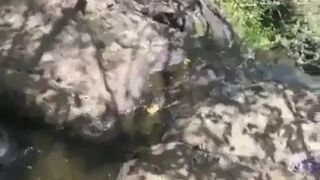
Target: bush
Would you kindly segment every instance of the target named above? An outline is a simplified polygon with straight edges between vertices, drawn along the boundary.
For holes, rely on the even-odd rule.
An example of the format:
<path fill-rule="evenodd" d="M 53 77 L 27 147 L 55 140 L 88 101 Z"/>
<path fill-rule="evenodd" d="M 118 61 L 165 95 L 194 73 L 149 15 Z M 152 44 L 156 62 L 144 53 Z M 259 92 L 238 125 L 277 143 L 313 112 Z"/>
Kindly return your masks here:
<path fill-rule="evenodd" d="M 275 47 L 281 47 L 287 50 L 288 54 L 295 59 L 297 65 L 302 66 L 306 64 L 312 64 L 320 67 L 320 60 L 319 56 L 320 50 L 320 42 L 319 37 L 320 33 L 320 29 L 318 25 L 320 20 L 320 15 L 317 13 L 320 9 L 316 4 L 298 4 L 298 2 L 283 1 L 277 0 L 227 0 L 217 1 L 216 4 L 219 4 L 220 8 L 238 34 L 245 46 L 254 49 L 269 49 Z M 309 3 L 317 3 L 316 1 Z"/>

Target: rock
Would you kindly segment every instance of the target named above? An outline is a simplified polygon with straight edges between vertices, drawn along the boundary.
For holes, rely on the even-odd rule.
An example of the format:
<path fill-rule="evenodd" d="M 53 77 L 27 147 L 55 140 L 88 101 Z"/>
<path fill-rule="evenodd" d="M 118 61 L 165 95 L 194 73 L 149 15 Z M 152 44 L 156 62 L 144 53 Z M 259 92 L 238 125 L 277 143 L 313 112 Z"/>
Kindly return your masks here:
<path fill-rule="evenodd" d="M 311 75 L 319 76 L 320 74 L 320 67 L 318 65 L 308 64 L 303 64 L 302 67 L 304 71 L 305 72 Z"/>
<path fill-rule="evenodd" d="M 148 151 L 143 151 L 134 161 L 130 161 L 124 164 L 121 173 L 121 179 L 138 179 L 144 177 L 144 179 L 220 179 L 312 179 L 318 169 L 310 163 L 309 169 L 303 165 L 306 154 L 310 151 L 318 154 L 320 145 L 318 141 L 319 129 L 319 123 L 307 115 L 315 110 L 319 110 L 319 97 L 306 90 L 294 91 L 282 88 L 276 85 L 268 83 L 261 83 L 259 85 L 244 87 L 229 96 L 218 99 L 219 95 L 211 97 L 194 105 L 195 113 L 185 117 L 185 112 L 181 111 L 182 115 L 177 115 L 174 126 L 168 131 L 163 140 L 165 143 L 152 146 Z"/>
<path fill-rule="evenodd" d="M 146 94 L 151 94 L 149 87 L 149 74 L 169 69 L 171 66 L 179 64 L 186 57 L 185 40 L 192 29 L 186 27 L 193 23 L 192 16 L 197 13 L 195 2 L 191 1 L 186 1 L 181 4 L 187 13 L 182 13 L 180 7 L 174 2 L 171 7 L 155 1 L 150 1 L 143 3 L 139 1 L 119 1 L 113 0 L 101 1 L 69 0 L 71 1 L 53 0 L 54 1 L 20 2 L 6 2 L 0 8 L 1 43 L 0 50 L 0 81 L 2 85 L 0 90 L 4 95 L 9 92 L 11 101 L 19 102 L 19 114 L 42 118 L 47 122 L 60 128 L 71 127 L 85 137 L 96 139 L 109 139 L 118 134 L 119 114 L 125 114 L 143 106 L 146 101 Z"/>
<path fill-rule="evenodd" d="M 224 157 L 220 157 L 219 155 L 212 156 L 192 149 L 192 147 L 178 142 L 174 142 L 166 144 L 159 144 L 155 145 L 150 148 L 150 152 L 141 152 L 141 159 L 132 160 L 124 164 L 120 171 L 120 173 L 117 180 L 137 179 L 141 178 L 148 179 L 194 179 L 207 176 L 208 171 L 206 171 L 212 167 L 216 167 L 219 161 L 224 161 Z M 198 171 L 197 167 L 198 168 L 204 168 L 202 172 Z M 210 167 L 205 167 L 204 163 L 208 166 Z"/>

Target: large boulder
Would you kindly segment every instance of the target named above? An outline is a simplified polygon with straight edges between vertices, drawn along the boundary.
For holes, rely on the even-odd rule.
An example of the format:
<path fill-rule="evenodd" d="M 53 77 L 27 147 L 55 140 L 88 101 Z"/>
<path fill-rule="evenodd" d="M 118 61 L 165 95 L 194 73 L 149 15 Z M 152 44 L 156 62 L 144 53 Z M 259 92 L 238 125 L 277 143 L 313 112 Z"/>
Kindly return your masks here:
<path fill-rule="evenodd" d="M 84 0 L 43 0 L 39 1 L 6 1 L 0 4 L 0 29 L 1 33 L 0 60 L 1 65 L 0 70 L 1 94 L 3 99 L 7 99 L 1 105 L 2 109 L 16 113 L 22 116 L 30 116 L 40 118 L 59 127 L 70 126 L 86 137 L 109 138 L 117 134 L 119 114 L 125 114 L 153 100 L 150 88 L 149 75 L 156 72 L 167 70 L 172 66 L 181 63 L 186 56 L 185 47 L 185 40 L 190 34 L 193 28 L 194 17 L 204 17 L 197 15 L 200 7 L 193 1 L 183 1 L 166 4 L 160 1 L 148 1 Z M 219 32 L 219 26 L 215 26 L 214 32 Z M 222 49 L 227 47 L 227 43 L 221 45 Z"/>

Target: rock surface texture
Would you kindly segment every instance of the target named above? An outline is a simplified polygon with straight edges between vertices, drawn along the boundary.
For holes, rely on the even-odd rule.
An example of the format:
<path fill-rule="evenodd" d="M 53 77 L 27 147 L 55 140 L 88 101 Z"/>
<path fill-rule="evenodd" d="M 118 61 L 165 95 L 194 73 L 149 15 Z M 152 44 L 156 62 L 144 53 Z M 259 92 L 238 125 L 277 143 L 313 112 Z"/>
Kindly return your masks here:
<path fill-rule="evenodd" d="M 194 106 L 194 115 L 185 117 L 185 112 L 177 115 L 176 124 L 164 137 L 163 144 L 154 145 L 147 151 L 141 152 L 141 156 L 124 164 L 120 172 L 118 179 L 194 179 L 223 179 L 234 180 L 257 179 L 313 179 L 319 175 L 319 148 L 319 115 L 320 111 L 319 104 L 319 97 L 313 95 L 307 91 L 294 92 L 274 85 L 262 84 L 235 93 L 227 99 L 223 100 L 213 96 L 208 100 Z"/>
<path fill-rule="evenodd" d="M 19 113 L 26 112 L 36 117 L 44 118 L 47 122 L 62 127 L 72 127 L 85 137 L 100 138 L 108 138 L 116 134 L 117 115 L 127 113 L 153 99 L 146 95 L 150 95 L 149 82 L 149 74 L 166 70 L 173 65 L 179 64 L 186 56 L 184 40 L 192 30 L 193 19 L 200 6 L 196 5 L 195 1 L 170 1 L 166 3 L 161 1 L 97 0 L 59 0 L 21 1 L 15 0 L 0 2 L 0 42 L 0 65 L 1 94 L 11 102 L 16 102 L 14 108 L 20 107 Z M 7 107 L 5 103 L 1 106 Z"/>
<path fill-rule="evenodd" d="M 293 90 L 286 85 L 294 85 L 296 81 L 292 80 L 294 71 L 283 71 L 281 66 L 277 69 L 270 70 L 264 66 L 255 66 L 253 71 L 244 64 L 235 44 L 236 38 L 227 22 L 223 21 L 212 4 L 205 0 L 162 0 L 31 0 L 25 1 L 14 0 L 0 2 L 0 109 L 12 114 L 43 119 L 48 123 L 61 127 L 70 127 L 85 137 L 96 139 L 109 139 L 117 135 L 119 122 L 124 115 L 147 104 L 156 103 L 169 111 L 172 119 L 161 143 L 137 152 L 137 156 L 123 165 L 117 180 L 190 179 L 208 180 L 213 179 L 243 180 L 252 179 L 311 179 L 320 174 L 314 173 L 316 157 L 312 158 L 320 148 L 319 140 L 320 118 L 320 96 L 300 87 Z M 186 57 L 196 62 L 188 72 L 182 72 L 181 83 L 172 83 L 169 89 L 172 94 L 166 95 L 163 90 L 173 77 L 169 73 L 177 70 L 180 65 L 186 63 Z M 191 36 L 195 26 L 199 26 L 199 22 L 206 24 L 205 34 L 213 34 L 212 38 Z M 179 102 L 169 107 L 166 102 L 170 97 L 174 100 L 180 97 Z M 151 79 L 157 79 L 155 84 Z M 257 77 L 262 73 L 262 78 Z"/>

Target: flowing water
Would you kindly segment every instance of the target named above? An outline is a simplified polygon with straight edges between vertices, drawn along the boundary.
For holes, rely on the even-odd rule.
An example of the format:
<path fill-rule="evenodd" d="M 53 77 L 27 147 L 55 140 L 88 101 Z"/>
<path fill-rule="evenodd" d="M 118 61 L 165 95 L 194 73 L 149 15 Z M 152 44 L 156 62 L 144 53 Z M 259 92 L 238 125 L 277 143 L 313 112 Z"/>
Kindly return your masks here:
<path fill-rule="evenodd" d="M 111 142 L 103 143 L 97 143 L 86 141 L 76 136 L 72 136 L 68 130 L 57 130 L 42 124 L 37 123 L 29 119 L 25 119 L 21 118 L 17 120 L 12 116 L 0 116 L 0 126 L 3 130 L 0 129 L 0 180 L 109 180 L 115 180 L 117 176 L 121 164 L 126 161 L 131 157 L 133 151 L 132 147 L 138 147 L 131 144 L 132 141 L 124 137 L 120 137 Z M 127 127 L 133 129 L 135 128 L 142 129 L 151 142 L 145 139 L 136 139 L 139 143 L 147 145 L 151 143 L 156 143 L 160 141 L 162 127 L 159 134 L 149 126 L 154 126 L 148 122 L 157 122 L 158 118 L 167 120 L 173 118 L 169 111 L 160 111 L 158 116 L 153 116 L 154 120 L 142 113 L 137 115 L 138 122 L 134 122 Z M 6 148 L 9 150 L 5 160 L 1 159 L 3 153 Z M 7 132 L 8 136 L 3 135 L 5 130 Z M 269 73 L 274 71 L 266 69 Z M 12 160 L 11 157 L 17 158 Z M 3 162 L 7 163 L 1 164 Z"/>
<path fill-rule="evenodd" d="M 121 165 L 132 156 L 131 141 L 124 137 L 120 137 L 111 142 L 105 143 L 98 143 L 86 141 L 76 136 L 70 136 L 68 130 L 57 131 L 48 126 L 24 119 L 15 120 L 14 117 L 3 115 L 0 111 L 0 180 L 115 180 Z M 157 134 L 152 141 L 154 143 L 159 141 L 159 135 L 154 132 L 148 127 L 142 127 L 148 129 L 146 135 Z M 213 58 L 211 54 L 206 57 L 205 53 L 201 51 L 201 56 L 205 57 L 202 59 L 209 59 Z M 320 18 L 314 19 L 315 29 L 319 28 L 318 24 Z M 158 81 L 152 85 L 158 84 L 160 89 L 165 82 Z M 262 69 L 271 72 L 267 67 L 261 67 Z M 140 123 L 141 126 L 147 126 L 150 124 Z M 149 122 L 156 122 L 154 121 L 149 121 L 146 117 L 141 117 Z M 156 94 L 159 92 L 155 89 L 153 93 Z M 127 126 L 132 129 L 132 123 Z M 159 96 L 164 96 L 163 94 L 159 93 Z M 306 3 L 304 7 L 308 8 Z M 183 96 L 189 96 L 184 93 Z M 223 61 L 227 62 L 228 58 Z M 282 68 L 279 72 L 283 72 Z M 165 119 L 171 119 L 166 117 L 167 113 Z"/>
<path fill-rule="evenodd" d="M 97 143 L 86 141 L 76 136 L 72 136 L 68 130 L 56 130 L 51 127 L 31 121 L 27 119 L 14 120 L 12 116 L 2 116 L 0 115 L 0 180 L 110 180 L 115 180 L 117 176 L 120 166 L 132 156 L 133 146 L 128 138 L 120 137 L 111 142 L 103 143 Z M 161 134 L 150 128 L 148 124 L 143 122 L 156 122 L 156 119 L 149 119 L 143 114 L 136 119 L 140 120 L 140 124 L 134 122 L 134 126 L 142 126 L 144 127 L 135 127 L 144 129 L 147 136 L 151 139 L 152 143 L 156 143 L 160 141 Z M 169 112 L 162 112 L 158 118 L 168 119 L 172 118 Z M 7 160 L 1 159 L 1 157 L 7 147 L 10 147 L 7 155 Z M 148 144 L 145 139 L 138 139 L 137 141 L 142 144 Z M 9 136 L 3 135 L 5 130 Z M 129 123 L 129 128 L 135 128 L 131 125 Z M 17 158 L 10 161 L 11 157 Z M 1 164 L 3 161 L 8 163 Z M 157 119 L 157 115 L 153 117 Z"/>
<path fill-rule="evenodd" d="M 132 154 L 129 145 L 131 141 L 123 137 L 119 137 L 114 141 L 106 143 L 99 143 L 89 142 L 77 137 L 72 137 L 66 130 L 56 131 L 49 127 L 36 123 L 24 123 L 14 120 L 10 117 L 0 115 L 0 176 L 0 180 L 109 180 L 115 180 L 119 169 L 122 163 L 126 161 Z M 9 149 L 6 156 L 7 159 L 1 159 L 1 157 L 5 152 L 6 148 Z M 261 67 L 264 71 L 273 72 L 266 67 Z M 160 136 L 156 135 L 157 136 L 153 142 L 157 142 Z M 158 86 L 163 86 L 162 82 L 152 84 L 161 84 Z M 29 120 L 21 120 L 24 122 L 29 122 Z M 140 123 L 144 126 L 148 126 L 144 123 Z M 282 68 L 279 72 L 284 72 Z M 129 129 L 133 124 L 129 124 Z M 12 157 L 17 159 L 9 159 Z M 2 161 L 6 163 L 1 164 Z M 278 69 L 272 69 L 275 71 Z M 277 78 L 283 76 L 277 76 Z"/>

